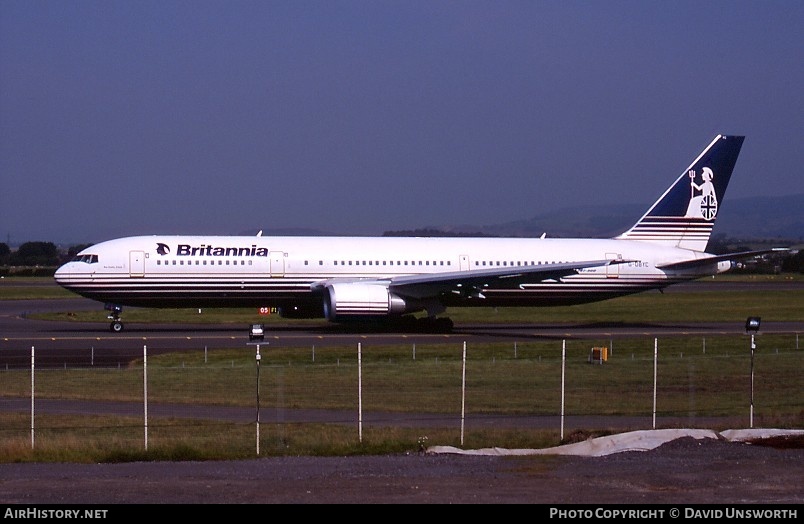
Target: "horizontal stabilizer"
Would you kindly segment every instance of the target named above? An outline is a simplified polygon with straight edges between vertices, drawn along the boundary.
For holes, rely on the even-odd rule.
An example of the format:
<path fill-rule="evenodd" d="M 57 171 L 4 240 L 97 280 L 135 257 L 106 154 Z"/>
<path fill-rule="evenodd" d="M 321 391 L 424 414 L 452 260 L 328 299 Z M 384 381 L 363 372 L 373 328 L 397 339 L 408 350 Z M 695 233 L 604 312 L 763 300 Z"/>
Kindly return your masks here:
<path fill-rule="evenodd" d="M 719 255 L 662 265 L 656 266 L 660 269 L 688 269 L 700 266 L 704 266 L 715 262 L 741 260 L 771 253 L 789 252 L 789 248 L 773 248 L 761 250 L 738 252 Z"/>

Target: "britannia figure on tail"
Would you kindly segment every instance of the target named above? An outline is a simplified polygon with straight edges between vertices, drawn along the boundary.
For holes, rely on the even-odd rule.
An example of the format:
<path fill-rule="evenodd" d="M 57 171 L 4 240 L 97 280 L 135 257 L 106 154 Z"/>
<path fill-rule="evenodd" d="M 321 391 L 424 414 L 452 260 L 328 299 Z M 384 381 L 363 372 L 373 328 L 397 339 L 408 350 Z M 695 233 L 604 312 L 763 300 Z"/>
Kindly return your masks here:
<path fill-rule="evenodd" d="M 712 181 L 714 176 L 713 171 L 708 167 L 704 167 L 701 174 L 703 181 L 700 185 L 695 182 L 696 174 L 694 170 L 687 172 L 690 179 L 690 199 L 687 211 L 685 217 L 700 218 L 711 220 L 716 217 L 718 203 L 714 185 Z"/>

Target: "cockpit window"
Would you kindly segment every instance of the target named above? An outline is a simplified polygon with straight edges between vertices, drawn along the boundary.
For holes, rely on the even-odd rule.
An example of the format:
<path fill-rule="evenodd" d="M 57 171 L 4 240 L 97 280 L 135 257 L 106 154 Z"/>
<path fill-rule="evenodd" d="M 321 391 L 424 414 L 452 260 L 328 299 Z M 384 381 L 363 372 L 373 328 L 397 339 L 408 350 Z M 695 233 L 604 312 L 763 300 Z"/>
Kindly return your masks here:
<path fill-rule="evenodd" d="M 98 263 L 98 255 L 90 254 L 82 254 L 77 256 L 71 261 L 76 262 L 82 262 L 90 264 Z"/>

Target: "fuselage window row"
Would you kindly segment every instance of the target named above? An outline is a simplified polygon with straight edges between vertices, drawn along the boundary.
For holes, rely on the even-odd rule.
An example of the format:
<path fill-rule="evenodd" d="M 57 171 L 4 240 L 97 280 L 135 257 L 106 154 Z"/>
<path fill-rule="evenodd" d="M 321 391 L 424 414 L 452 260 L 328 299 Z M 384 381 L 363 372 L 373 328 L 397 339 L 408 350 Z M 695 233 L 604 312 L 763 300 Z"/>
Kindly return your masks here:
<path fill-rule="evenodd" d="M 543 261 L 529 261 L 531 262 L 525 261 L 475 261 L 474 264 L 476 266 L 512 266 L 535 265 L 541 265 Z"/>
<path fill-rule="evenodd" d="M 226 261 L 218 260 L 217 265 L 249 265 L 253 265 L 253 261 L 249 260 L 248 261 L 242 260 Z M 185 260 L 175 261 L 177 260 L 167 261 L 157 260 L 156 265 L 174 265 L 172 266 L 181 265 L 185 265 Z M 209 264 L 207 260 L 200 261 L 200 260 L 186 261 L 186 265 L 190 266 L 191 265 L 215 265 L 217 261 L 209 261 Z"/>
<path fill-rule="evenodd" d="M 393 266 L 451 266 L 451 261 L 351 261 L 335 260 L 332 265 L 351 266 L 369 265 L 384 266 L 388 265 Z M 474 265 L 478 267 L 484 266 L 486 267 L 507 266 L 538 265 L 551 263 L 547 261 L 481 261 L 475 260 Z M 216 265 L 238 265 L 253 265 L 253 261 L 237 260 L 231 261 L 225 260 L 212 261 L 202 260 L 196 260 L 192 261 L 186 261 L 186 265 Z M 185 260 L 175 260 L 167 261 L 157 260 L 156 265 L 185 265 Z M 319 260 L 318 265 L 323 266 L 325 261 Z M 97 256 L 93 256 L 92 262 L 97 262 Z M 305 260 L 303 265 L 308 266 L 310 261 Z M 89 262 L 89 260 L 80 260 L 83 262 Z"/>
<path fill-rule="evenodd" d="M 353 261 L 335 260 L 332 265 L 350 266 L 354 265 L 356 266 L 367 265 L 384 266 L 388 265 L 407 266 L 409 265 L 414 266 L 452 266 L 450 261 L 394 261 Z M 319 265 L 324 265 L 323 261 L 319 261 Z M 308 260 L 303 263 L 308 266 Z"/>

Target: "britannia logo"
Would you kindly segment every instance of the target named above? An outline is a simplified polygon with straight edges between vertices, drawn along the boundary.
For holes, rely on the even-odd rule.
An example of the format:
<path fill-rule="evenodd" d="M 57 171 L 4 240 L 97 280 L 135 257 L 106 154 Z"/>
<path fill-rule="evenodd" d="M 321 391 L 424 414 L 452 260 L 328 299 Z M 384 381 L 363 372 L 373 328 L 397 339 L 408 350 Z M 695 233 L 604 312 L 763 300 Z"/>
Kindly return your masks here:
<path fill-rule="evenodd" d="M 691 193 L 689 204 L 685 217 L 690 218 L 702 218 L 706 220 L 713 220 L 717 213 L 718 203 L 713 182 L 714 174 L 710 168 L 704 167 L 701 174 L 702 181 L 700 184 L 696 183 L 696 174 L 694 170 L 687 172 L 690 179 Z"/>
<path fill-rule="evenodd" d="M 253 245 L 249 247 L 235 247 L 231 246 L 227 247 L 217 246 L 202 244 L 199 246 L 192 246 L 188 244 L 177 244 L 175 256 L 210 257 L 269 257 L 269 252 L 268 248 L 260 247 Z M 157 243 L 156 252 L 163 256 L 171 254 L 171 249 L 166 243 Z"/>

